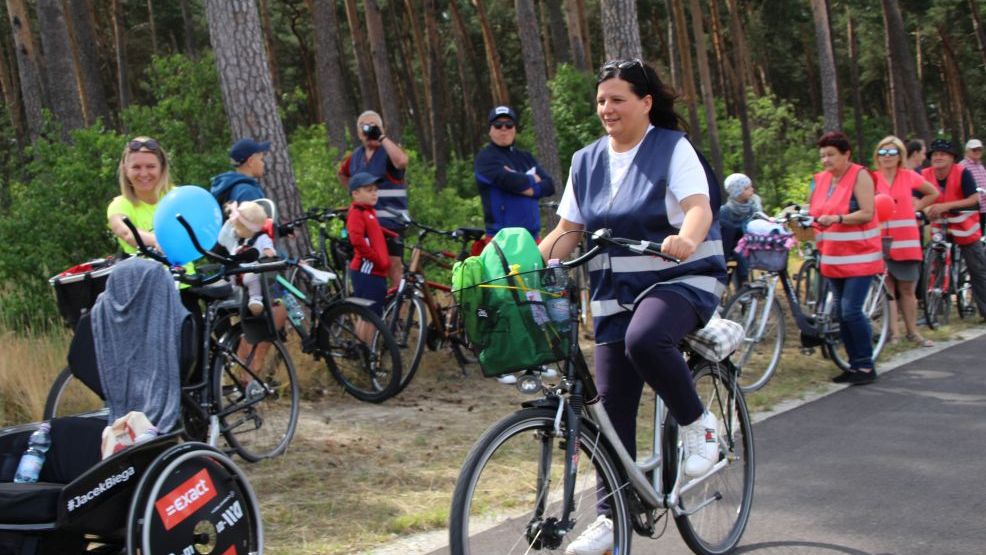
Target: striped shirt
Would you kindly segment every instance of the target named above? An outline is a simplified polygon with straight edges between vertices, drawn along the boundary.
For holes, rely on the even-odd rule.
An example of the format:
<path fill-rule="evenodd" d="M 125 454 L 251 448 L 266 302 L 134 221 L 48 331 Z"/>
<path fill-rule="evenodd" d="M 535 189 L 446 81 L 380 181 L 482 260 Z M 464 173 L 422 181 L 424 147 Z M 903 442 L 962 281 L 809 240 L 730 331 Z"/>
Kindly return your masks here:
<path fill-rule="evenodd" d="M 981 161 L 977 161 L 966 157 L 960 164 L 969 171 L 975 181 L 977 187 L 986 189 L 986 169 Z M 986 213 L 986 195 L 979 194 L 980 212 Z"/>

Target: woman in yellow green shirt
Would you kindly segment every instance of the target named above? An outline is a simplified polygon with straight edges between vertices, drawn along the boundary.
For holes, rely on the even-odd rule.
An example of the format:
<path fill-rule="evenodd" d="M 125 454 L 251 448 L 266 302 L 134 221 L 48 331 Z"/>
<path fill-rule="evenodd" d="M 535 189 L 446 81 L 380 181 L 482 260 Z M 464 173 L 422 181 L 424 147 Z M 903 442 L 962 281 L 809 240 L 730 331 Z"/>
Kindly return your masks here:
<path fill-rule="evenodd" d="M 153 230 L 153 217 L 158 202 L 172 187 L 170 180 L 168 158 L 160 144 L 154 139 L 142 136 L 129 141 L 122 154 L 119 166 L 119 182 L 121 194 L 113 199 L 107 209 L 108 226 L 116 237 L 121 248 L 127 255 L 136 252 L 136 242 L 131 231 L 123 222 L 124 217 L 128 217 L 137 229 L 144 244 L 149 247 L 157 248 L 157 243 Z"/>

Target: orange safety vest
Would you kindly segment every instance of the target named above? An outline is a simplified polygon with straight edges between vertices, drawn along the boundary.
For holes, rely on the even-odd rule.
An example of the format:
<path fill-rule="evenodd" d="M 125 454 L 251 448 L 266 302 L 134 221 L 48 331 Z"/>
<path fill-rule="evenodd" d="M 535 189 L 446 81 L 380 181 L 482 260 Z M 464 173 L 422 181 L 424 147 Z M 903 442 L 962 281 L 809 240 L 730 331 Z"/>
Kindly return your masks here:
<path fill-rule="evenodd" d="M 880 223 L 883 232 L 883 236 L 890 237 L 892 241 L 890 249 L 889 258 L 896 261 L 922 261 L 922 253 L 920 241 L 920 233 L 912 201 L 912 190 L 920 186 L 924 181 L 922 177 L 912 171 L 898 169 L 892 184 L 888 184 L 880 171 L 873 173 L 878 192 L 887 192 L 894 200 L 895 204 L 894 212 L 889 220 Z"/>
<path fill-rule="evenodd" d="M 956 215 L 946 217 L 947 233 L 952 236 L 954 242 L 961 246 L 973 244 L 981 238 L 981 233 L 978 207 L 971 207 L 959 211 Z M 946 185 L 944 193 L 937 199 L 935 203 L 952 202 L 962 200 L 966 198 L 962 191 L 961 179 L 964 168 L 958 164 L 953 165 L 946 179 Z M 932 167 L 922 170 L 922 176 L 928 181 L 937 186 L 938 182 Z M 936 223 L 932 223 L 932 231 L 941 232 L 940 226 Z"/>
<path fill-rule="evenodd" d="M 875 275 L 884 271 L 885 267 L 882 254 L 881 233 L 877 219 L 873 218 L 865 224 L 855 225 L 835 223 L 816 232 L 816 243 L 820 253 L 820 268 L 823 276 L 831 278 L 845 278 Z M 814 175 L 816 185 L 810 200 L 810 214 L 816 219 L 823 215 L 846 215 L 849 211 L 850 202 L 858 175 L 864 168 L 857 164 L 852 164 L 831 192 L 829 191 L 833 175 L 827 170 Z"/>

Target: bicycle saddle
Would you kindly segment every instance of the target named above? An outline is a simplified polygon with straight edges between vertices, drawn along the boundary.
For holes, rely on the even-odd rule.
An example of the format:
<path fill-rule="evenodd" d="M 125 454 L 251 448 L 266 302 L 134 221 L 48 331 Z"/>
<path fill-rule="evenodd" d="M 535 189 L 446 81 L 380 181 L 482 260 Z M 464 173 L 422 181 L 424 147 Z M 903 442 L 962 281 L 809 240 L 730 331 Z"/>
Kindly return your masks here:
<path fill-rule="evenodd" d="M 467 240 L 477 240 L 485 236 L 486 234 L 484 229 L 463 227 L 461 227 L 452 232 L 453 238 L 463 238 Z"/>

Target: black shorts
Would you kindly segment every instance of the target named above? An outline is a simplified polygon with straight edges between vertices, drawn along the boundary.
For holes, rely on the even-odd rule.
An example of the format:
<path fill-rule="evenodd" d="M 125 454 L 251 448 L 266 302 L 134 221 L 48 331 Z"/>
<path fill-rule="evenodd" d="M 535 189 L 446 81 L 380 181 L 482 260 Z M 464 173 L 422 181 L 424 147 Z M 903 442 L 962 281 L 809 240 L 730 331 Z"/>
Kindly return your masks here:
<path fill-rule="evenodd" d="M 387 281 L 385 277 L 367 274 L 354 270 L 350 269 L 348 270 L 353 289 L 353 296 L 358 297 L 372 301 L 373 305 L 369 308 L 380 317 L 383 313 L 383 306 L 387 290 Z"/>
<path fill-rule="evenodd" d="M 405 234 L 405 229 L 390 229 L 388 230 L 397 233 L 398 237 L 385 236 L 385 241 L 387 248 L 388 255 L 392 257 L 398 257 L 403 259 L 404 245 L 403 241 Z"/>

